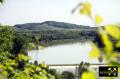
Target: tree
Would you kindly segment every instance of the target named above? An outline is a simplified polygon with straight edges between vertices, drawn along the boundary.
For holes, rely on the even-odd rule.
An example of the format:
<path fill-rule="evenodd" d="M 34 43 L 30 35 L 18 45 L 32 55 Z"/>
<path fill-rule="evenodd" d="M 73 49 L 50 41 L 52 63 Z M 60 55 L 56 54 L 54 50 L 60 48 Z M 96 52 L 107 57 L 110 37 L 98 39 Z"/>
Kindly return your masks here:
<path fill-rule="evenodd" d="M 13 41 L 12 43 L 13 39 L 13 28 L 9 26 L 4 26 L 0 25 L 0 52 L 5 51 L 7 51 L 11 49 L 12 47 Z"/>
<path fill-rule="evenodd" d="M 46 69 L 46 65 L 44 64 L 40 65 L 36 65 L 32 63 L 27 62 L 31 59 L 31 58 L 25 54 L 27 49 L 28 40 L 25 37 L 27 36 L 23 35 L 22 37 L 18 35 L 18 36 L 14 38 L 13 35 L 13 31 L 15 31 L 11 28 L 13 27 L 4 26 L 0 25 L 0 79 L 31 79 L 29 78 L 36 79 L 54 79 L 55 77 L 49 73 L 48 72 Z"/>
<path fill-rule="evenodd" d="M 28 56 L 20 52 L 23 50 L 23 52 L 26 51 L 27 47 L 27 39 L 24 38 L 26 37 L 15 37 L 14 42 L 13 40 L 14 36 L 13 38 L 13 31 L 15 31 L 11 28 L 13 27 L 4 26 L 0 25 L 0 79 L 55 79 L 55 77 L 47 72 L 45 67 L 34 65 L 36 64 L 32 64 L 28 62 L 31 59 Z M 4 0 L 0 0 L 0 3 L 4 2 L 2 1 Z"/>
<path fill-rule="evenodd" d="M 26 54 L 27 55 L 28 44 L 28 40 L 30 39 L 27 39 L 25 33 L 24 35 L 20 35 L 20 34 L 16 36 L 15 37 L 13 41 L 15 43 L 13 44 L 12 53 L 14 53 L 14 55 L 18 55 L 20 53 Z"/>
<path fill-rule="evenodd" d="M 4 26 L 0 25 L 0 52 L 6 51 L 10 51 L 12 47 L 13 41 L 13 28 L 8 26 Z"/>

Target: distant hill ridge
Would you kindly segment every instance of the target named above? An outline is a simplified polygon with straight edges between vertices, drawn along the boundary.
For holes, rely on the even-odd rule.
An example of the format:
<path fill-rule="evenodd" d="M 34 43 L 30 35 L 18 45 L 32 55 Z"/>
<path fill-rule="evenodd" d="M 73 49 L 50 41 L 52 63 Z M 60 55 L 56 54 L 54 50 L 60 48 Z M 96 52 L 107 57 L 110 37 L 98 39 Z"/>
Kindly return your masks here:
<path fill-rule="evenodd" d="M 38 23 L 32 23 L 18 24 L 13 27 L 17 30 L 30 30 L 34 31 L 39 30 L 60 30 L 69 29 L 67 30 L 72 29 L 93 29 L 93 27 L 92 27 L 81 25 L 72 24 L 63 22 L 49 21 L 44 21 L 46 22 Z"/>
<path fill-rule="evenodd" d="M 18 24 L 14 26 L 15 31 L 14 33 L 17 38 L 18 35 L 18 37 L 20 36 L 26 39 L 28 39 L 29 43 L 30 42 L 34 39 L 33 38 L 37 37 L 38 41 L 39 39 L 39 44 L 46 45 L 44 46 L 49 46 L 53 45 L 62 44 L 76 42 L 83 42 L 81 43 L 88 41 L 94 41 L 95 36 L 96 38 L 97 32 L 97 28 L 95 27 L 93 27 L 81 25 L 72 24 L 63 22 L 49 21 L 44 21 L 46 22 L 38 23 L 32 23 Z"/>

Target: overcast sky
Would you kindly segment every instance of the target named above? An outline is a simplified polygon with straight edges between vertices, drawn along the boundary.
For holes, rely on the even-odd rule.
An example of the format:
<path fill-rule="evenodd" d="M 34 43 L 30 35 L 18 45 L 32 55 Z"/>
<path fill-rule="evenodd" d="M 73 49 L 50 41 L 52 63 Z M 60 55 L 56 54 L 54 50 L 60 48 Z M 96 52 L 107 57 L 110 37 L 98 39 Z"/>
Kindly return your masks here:
<path fill-rule="evenodd" d="M 90 20 L 87 16 L 79 15 L 79 13 L 77 12 L 73 15 L 72 13 L 71 15 L 71 10 L 80 2 L 85 0 L 6 0 L 3 5 L 0 6 L 0 23 L 7 25 L 12 25 L 26 23 L 36 22 L 51 21 L 56 21 L 72 23 L 83 25 L 88 25 L 93 26 L 92 22 Z M 90 1 L 92 4 L 93 8 L 93 12 L 101 15 L 104 19 L 103 25 L 104 24 L 109 23 L 120 22 L 120 0 L 87 0 Z"/>

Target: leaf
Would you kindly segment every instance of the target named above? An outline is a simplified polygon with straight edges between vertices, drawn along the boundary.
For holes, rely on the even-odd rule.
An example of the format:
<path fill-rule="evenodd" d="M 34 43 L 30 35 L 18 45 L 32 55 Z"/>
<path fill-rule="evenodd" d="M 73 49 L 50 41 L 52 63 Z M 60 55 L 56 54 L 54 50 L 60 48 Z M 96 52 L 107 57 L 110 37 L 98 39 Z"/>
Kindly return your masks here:
<path fill-rule="evenodd" d="M 41 79 L 40 76 L 35 74 L 33 77 L 33 79 Z"/>
<path fill-rule="evenodd" d="M 120 41 L 118 41 L 115 46 L 116 47 L 120 47 Z"/>
<path fill-rule="evenodd" d="M 36 67 L 35 70 L 38 71 L 40 70 L 40 67 Z"/>
<path fill-rule="evenodd" d="M 43 69 L 42 72 L 42 73 L 46 75 L 47 73 L 47 71 Z"/>
<path fill-rule="evenodd" d="M 84 3 L 84 7 L 87 11 L 91 11 L 91 3 L 87 1 Z"/>
<path fill-rule="evenodd" d="M 33 43 L 29 43 L 28 45 L 28 49 L 31 50 L 36 48 L 35 44 Z"/>
<path fill-rule="evenodd" d="M 6 67 L 2 65 L 0 65 L 0 69 L 6 69 Z"/>
<path fill-rule="evenodd" d="M 109 34 L 114 38 L 118 40 L 120 40 L 120 30 L 118 26 L 114 25 L 107 25 L 106 24 L 105 29 L 108 33 Z"/>
<path fill-rule="evenodd" d="M 8 72 L 6 71 L 2 71 L 2 74 L 5 76 L 9 75 L 8 74 Z"/>
<path fill-rule="evenodd" d="M 96 48 L 98 47 L 94 44 L 93 43 L 92 48 L 93 48 L 91 52 L 90 53 L 90 58 L 98 58 L 100 56 L 100 52 L 99 48 Z"/>
<path fill-rule="evenodd" d="M 97 79 L 95 73 L 89 71 L 87 72 L 83 72 L 83 75 L 82 73 L 81 79 Z"/>
<path fill-rule="evenodd" d="M 87 1 L 85 2 L 80 5 L 82 8 L 80 8 L 79 12 L 80 10 L 80 14 L 85 14 L 89 16 L 91 16 L 91 4 Z"/>
<path fill-rule="evenodd" d="M 44 63 L 42 63 L 42 67 L 45 68 L 48 66 Z"/>
<path fill-rule="evenodd" d="M 100 15 L 96 15 L 95 17 L 96 21 L 97 24 L 101 24 L 103 21 L 102 17 Z"/>
<path fill-rule="evenodd" d="M 9 70 L 12 71 L 14 70 L 13 67 L 10 66 L 6 68 Z"/>
<path fill-rule="evenodd" d="M 80 9 L 80 14 L 86 14 L 86 10 L 82 9 Z"/>
<path fill-rule="evenodd" d="M 20 74 L 20 79 L 29 79 L 26 73 L 25 74 L 24 72 Z"/>
<path fill-rule="evenodd" d="M 120 58 L 120 53 L 118 52 L 113 52 L 111 56 L 113 58 Z"/>
<path fill-rule="evenodd" d="M 114 66 L 120 67 L 120 63 L 119 63 L 115 61 L 111 61 L 110 63 Z"/>
<path fill-rule="evenodd" d="M 20 60 L 24 60 L 27 61 L 31 59 L 31 57 L 27 56 L 26 56 L 23 54 L 19 54 L 18 56 Z"/>
<path fill-rule="evenodd" d="M 103 32 L 102 34 L 101 32 L 101 37 L 103 42 L 105 46 L 104 48 L 106 53 L 107 54 L 111 54 L 111 53 L 113 50 L 113 45 L 111 41 L 110 42 L 109 38 L 107 34 Z"/>

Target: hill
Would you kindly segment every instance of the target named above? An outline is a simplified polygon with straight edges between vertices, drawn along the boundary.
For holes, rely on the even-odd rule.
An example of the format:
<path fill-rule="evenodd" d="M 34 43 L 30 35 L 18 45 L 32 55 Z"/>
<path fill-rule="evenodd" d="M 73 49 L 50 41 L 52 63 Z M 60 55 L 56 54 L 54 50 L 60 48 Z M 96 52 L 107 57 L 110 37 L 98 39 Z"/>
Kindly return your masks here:
<path fill-rule="evenodd" d="M 29 39 L 29 42 L 33 42 L 33 38 L 36 38 L 36 36 L 40 44 L 49 45 L 51 45 L 61 43 L 65 43 L 69 42 L 67 43 L 74 42 L 89 41 L 94 40 L 94 38 L 96 35 L 96 29 L 98 28 L 94 27 L 86 26 L 73 24 L 61 22 L 51 21 L 44 21 L 46 22 L 38 23 L 32 23 L 18 24 L 14 26 L 15 30 L 15 35 L 18 36 L 23 36 L 28 39 Z"/>
<path fill-rule="evenodd" d="M 17 31 L 21 31 L 19 30 L 23 31 L 22 30 L 30 31 L 34 31 L 47 30 L 74 30 L 72 29 L 76 30 L 80 29 L 78 30 L 82 29 L 86 29 L 91 30 L 89 29 L 94 29 L 94 28 L 87 26 L 73 24 L 61 22 L 51 21 L 44 21 L 46 22 L 38 23 L 30 23 L 22 24 L 18 24 L 14 26 Z"/>

